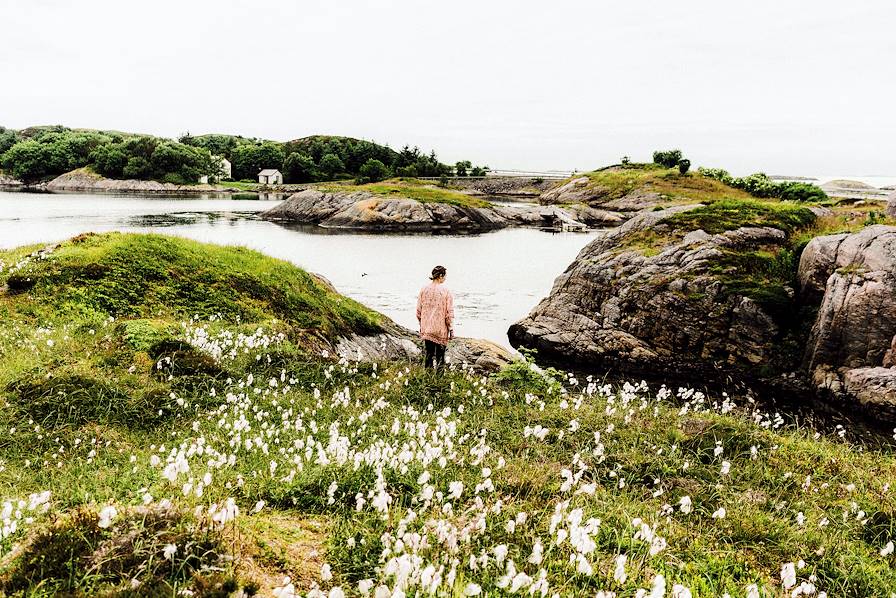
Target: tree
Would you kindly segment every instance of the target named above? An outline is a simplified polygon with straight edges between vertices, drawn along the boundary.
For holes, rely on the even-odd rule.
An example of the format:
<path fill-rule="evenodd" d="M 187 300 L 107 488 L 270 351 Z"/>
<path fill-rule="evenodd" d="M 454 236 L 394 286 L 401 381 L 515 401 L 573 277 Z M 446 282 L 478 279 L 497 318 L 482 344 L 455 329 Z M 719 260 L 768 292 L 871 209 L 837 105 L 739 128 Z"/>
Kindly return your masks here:
<path fill-rule="evenodd" d="M 345 171 L 345 166 L 342 160 L 335 153 L 329 153 L 322 156 L 319 163 L 319 167 L 329 179 L 333 179 L 337 173 L 341 173 Z"/>
<path fill-rule="evenodd" d="M 16 131 L 0 126 L 0 156 L 7 151 L 20 140 L 16 132 Z"/>
<path fill-rule="evenodd" d="M 239 145 L 233 150 L 232 171 L 234 180 L 251 179 L 256 178 L 259 172 L 264 169 L 275 169 L 282 170 L 284 166 L 284 153 L 280 144 L 272 142 L 266 142 L 258 145 Z"/>
<path fill-rule="evenodd" d="M 468 176 L 468 170 L 472 167 L 472 163 L 469 161 L 458 161 L 455 165 L 456 176 L 460 177 L 464 177 Z"/>
<path fill-rule="evenodd" d="M 303 153 L 293 152 L 284 161 L 283 165 L 285 180 L 289 183 L 299 183 L 312 182 L 319 178 L 319 173 L 316 165 L 311 157 Z"/>
<path fill-rule="evenodd" d="M 661 165 L 667 168 L 674 168 L 678 166 L 679 161 L 683 159 L 683 156 L 681 151 L 677 149 L 673 150 L 663 151 L 655 151 L 653 154 L 653 159 L 654 163 Z"/>
<path fill-rule="evenodd" d="M 91 155 L 91 159 L 97 172 L 105 177 L 114 178 L 121 178 L 124 170 L 128 163 L 129 159 L 122 147 L 118 144 L 110 144 L 97 148 Z M 138 177 L 126 177 L 129 178 L 140 178 Z"/>
<path fill-rule="evenodd" d="M 359 182 L 377 182 L 389 178 L 390 172 L 384 163 L 379 160 L 371 158 L 361 166 L 359 173 L 360 177 Z"/>
<path fill-rule="evenodd" d="M 15 178 L 28 182 L 38 180 L 47 174 L 46 168 L 48 161 L 46 146 L 35 140 L 26 140 L 16 144 L 3 154 L 2 161 L 3 168 Z"/>
<path fill-rule="evenodd" d="M 489 166 L 475 166 L 470 172 L 470 176 L 477 177 L 485 177 L 490 170 Z"/>
<path fill-rule="evenodd" d="M 152 167 L 148 160 L 147 160 L 141 156 L 131 156 L 128 160 L 122 171 L 123 177 L 127 179 L 134 179 L 145 180 L 152 177 Z"/>

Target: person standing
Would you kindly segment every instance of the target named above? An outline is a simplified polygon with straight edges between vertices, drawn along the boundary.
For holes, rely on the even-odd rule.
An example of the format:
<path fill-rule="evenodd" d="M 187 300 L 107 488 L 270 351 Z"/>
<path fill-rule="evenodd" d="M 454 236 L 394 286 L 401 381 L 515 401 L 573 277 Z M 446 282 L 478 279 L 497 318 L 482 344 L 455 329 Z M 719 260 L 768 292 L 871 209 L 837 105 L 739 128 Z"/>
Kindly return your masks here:
<path fill-rule="evenodd" d="M 444 284 L 446 276 L 446 269 L 442 266 L 435 266 L 430 277 L 431 283 L 422 288 L 419 294 L 417 303 L 416 314 L 420 327 L 420 335 L 424 342 L 425 354 L 425 367 L 439 370 L 444 365 L 445 351 L 449 340 L 453 338 L 453 322 L 454 316 L 453 297 L 450 291 Z"/>

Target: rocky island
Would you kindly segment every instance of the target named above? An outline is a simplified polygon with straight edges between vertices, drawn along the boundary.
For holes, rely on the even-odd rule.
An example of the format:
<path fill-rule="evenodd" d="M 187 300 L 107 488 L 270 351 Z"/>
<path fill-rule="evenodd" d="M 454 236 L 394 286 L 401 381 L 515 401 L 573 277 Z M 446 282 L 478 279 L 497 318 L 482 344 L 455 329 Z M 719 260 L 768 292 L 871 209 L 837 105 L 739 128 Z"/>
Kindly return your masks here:
<path fill-rule="evenodd" d="M 376 231 L 456 231 L 477 232 L 513 226 L 557 226 L 569 229 L 582 229 L 592 226 L 609 226 L 622 222 L 623 218 L 617 214 L 583 205 L 567 206 L 502 205 L 493 203 L 479 196 L 413 179 L 394 179 L 388 181 L 358 185 L 348 184 L 323 184 L 304 190 L 291 196 L 281 204 L 263 213 L 262 217 L 269 220 L 304 224 L 315 224 L 328 228 Z"/>

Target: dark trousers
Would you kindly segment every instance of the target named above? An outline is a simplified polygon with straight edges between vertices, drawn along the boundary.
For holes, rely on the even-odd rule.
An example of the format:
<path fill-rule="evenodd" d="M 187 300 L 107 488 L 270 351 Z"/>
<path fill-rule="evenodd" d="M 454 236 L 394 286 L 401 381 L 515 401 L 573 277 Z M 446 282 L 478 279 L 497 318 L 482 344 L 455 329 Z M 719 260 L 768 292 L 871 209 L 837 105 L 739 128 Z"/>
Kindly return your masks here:
<path fill-rule="evenodd" d="M 434 342 L 429 340 L 424 340 L 425 356 L 425 368 L 441 369 L 444 363 L 445 357 L 446 346 Z"/>

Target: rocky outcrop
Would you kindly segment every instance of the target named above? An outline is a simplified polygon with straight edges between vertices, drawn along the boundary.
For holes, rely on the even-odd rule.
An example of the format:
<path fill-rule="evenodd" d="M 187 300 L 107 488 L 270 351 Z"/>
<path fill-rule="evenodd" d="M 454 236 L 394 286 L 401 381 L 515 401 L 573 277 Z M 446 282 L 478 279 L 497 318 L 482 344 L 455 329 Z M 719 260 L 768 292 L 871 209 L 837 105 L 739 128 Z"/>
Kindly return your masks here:
<path fill-rule="evenodd" d="M 811 240 L 802 252 L 793 289 L 788 274 L 770 275 L 779 263 L 768 258 L 791 249 L 786 233 L 774 227 L 744 226 L 712 235 L 702 230 L 676 230 L 672 215 L 698 206 L 682 206 L 660 211 L 642 212 L 614 231 L 591 242 L 556 281 L 550 295 L 508 332 L 513 344 L 536 348 L 542 357 L 594 370 L 610 370 L 667 380 L 740 381 L 817 399 L 839 411 L 859 409 L 881 421 L 896 422 L 896 227 L 875 225 L 854 233 L 823 236 Z"/>
<path fill-rule="evenodd" d="M 510 206 L 471 202 L 470 206 L 451 203 L 422 202 L 402 197 L 381 197 L 366 191 L 332 193 L 316 189 L 308 189 L 293 195 L 276 207 L 263 213 L 262 217 L 269 220 L 321 225 L 327 228 L 355 229 L 379 231 L 407 230 L 416 231 L 450 230 L 455 231 L 478 231 L 498 229 L 510 226 L 564 226 L 568 228 L 585 228 L 589 226 L 613 226 L 623 219 L 615 213 L 582 206 L 568 209 L 551 206 Z"/>
<path fill-rule="evenodd" d="M 23 182 L 15 179 L 4 174 L 0 173 L 0 187 L 19 187 L 23 185 Z"/>
<path fill-rule="evenodd" d="M 558 205 L 579 204 L 594 207 L 619 213 L 628 213 L 651 209 L 659 205 L 663 199 L 660 194 L 645 188 L 636 188 L 627 193 L 615 197 L 610 194 L 610 190 L 596 184 L 587 176 L 581 176 L 556 186 L 542 193 L 539 199 L 540 203 L 546 205 Z"/>
<path fill-rule="evenodd" d="M 550 188 L 555 184 L 554 180 L 535 177 L 514 177 L 488 176 L 483 178 L 455 178 L 450 180 L 450 187 L 491 196 L 503 196 L 537 198 L 543 192 Z"/>
<path fill-rule="evenodd" d="M 356 334 L 338 339 L 336 350 L 338 354 L 351 361 L 378 362 L 391 361 L 418 362 L 422 361 L 422 349 L 419 335 L 408 329 L 389 321 L 384 326 L 384 332 L 373 335 L 364 335 Z M 449 343 L 446 358 L 447 364 L 459 367 L 469 367 L 480 372 L 495 372 L 514 360 L 508 351 L 496 344 L 486 340 L 466 338 L 456 338 Z"/>
<path fill-rule="evenodd" d="M 663 235 L 671 232 L 663 221 L 674 213 L 693 209 L 699 206 L 681 206 L 660 211 L 641 213 L 616 230 L 590 243 L 555 283 L 551 292 L 525 319 L 511 326 L 509 333 L 513 345 L 536 348 L 542 356 L 595 369 L 605 367 L 638 374 L 660 373 L 668 379 L 714 377 L 725 371 L 747 370 L 775 358 L 779 326 L 771 314 L 758 302 L 737 289 L 727 288 L 714 270 L 733 252 L 768 251 L 785 243 L 785 233 L 774 227 L 745 227 L 713 235 L 697 230 L 678 237 L 672 235 L 659 248 L 643 248 L 638 245 L 640 234 Z"/>
<path fill-rule="evenodd" d="M 886 215 L 892 218 L 896 217 L 896 190 L 888 195 L 887 200 L 885 211 Z"/>
<path fill-rule="evenodd" d="M 813 382 L 819 389 L 857 401 L 866 407 L 875 406 L 896 416 L 894 395 L 896 372 L 888 367 L 894 365 L 893 350 L 896 333 L 896 227 L 877 225 L 868 227 L 856 233 L 817 237 L 808 244 L 801 258 L 798 273 L 801 289 L 807 297 L 820 298 L 820 307 L 806 347 L 804 364 Z"/>
<path fill-rule="evenodd" d="M 74 191 L 158 193 L 171 194 L 175 193 L 180 194 L 218 192 L 226 192 L 232 190 L 225 187 L 205 184 L 189 185 L 178 185 L 150 180 L 140 180 L 130 179 L 122 180 L 106 178 L 85 169 L 78 169 L 57 177 L 43 186 L 48 191 Z"/>
<path fill-rule="evenodd" d="M 595 198 L 595 195 L 590 187 L 590 179 L 585 176 L 581 176 L 573 179 L 563 184 L 548 190 L 541 194 L 540 198 L 540 202 L 544 204 L 579 203 L 587 204 L 591 200 Z"/>

